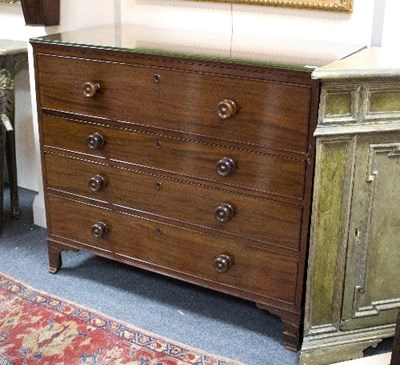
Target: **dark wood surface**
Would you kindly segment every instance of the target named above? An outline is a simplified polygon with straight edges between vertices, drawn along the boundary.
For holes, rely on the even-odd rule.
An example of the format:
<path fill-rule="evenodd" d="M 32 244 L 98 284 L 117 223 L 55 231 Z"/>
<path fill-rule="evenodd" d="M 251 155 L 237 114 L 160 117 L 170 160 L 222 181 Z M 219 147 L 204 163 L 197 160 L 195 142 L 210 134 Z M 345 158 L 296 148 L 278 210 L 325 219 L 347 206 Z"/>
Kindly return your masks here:
<path fill-rule="evenodd" d="M 302 210 L 299 206 L 286 204 L 273 200 L 223 189 L 197 182 L 169 176 L 155 175 L 153 170 L 146 170 L 142 168 L 114 163 L 110 166 L 100 165 L 95 161 L 89 161 L 73 160 L 48 153 L 45 158 L 48 169 L 47 176 L 48 188 L 67 191 L 76 194 L 85 193 L 88 197 L 130 207 L 136 211 L 150 212 L 160 218 L 168 218 L 172 221 L 180 221 L 209 232 L 220 231 L 234 239 L 241 238 L 255 241 L 260 245 L 276 245 L 291 249 L 297 254 L 300 234 Z M 220 222 L 214 217 L 217 207 L 225 202 L 229 202 L 234 209 L 234 216 L 228 222 Z M 98 175 L 104 177 L 107 186 L 100 192 L 91 192 L 88 188 L 88 179 Z"/>
<path fill-rule="evenodd" d="M 297 258 L 279 254 L 266 250 L 259 249 L 225 238 L 203 233 L 160 221 L 148 216 L 139 216 L 122 208 L 118 210 L 92 206 L 86 201 L 73 201 L 68 198 L 50 195 L 48 201 L 50 212 L 49 220 L 52 233 L 57 236 L 69 238 L 117 259 L 132 258 L 132 262 L 136 262 L 147 267 L 156 267 L 160 271 L 166 270 L 176 277 L 190 276 L 194 280 L 209 281 L 211 285 L 230 291 L 239 292 L 249 298 L 257 298 L 262 301 L 262 297 L 269 297 L 290 303 L 294 302 L 294 291 L 297 273 Z M 215 271 L 213 267 L 215 257 L 225 253 L 235 261 L 230 271 L 221 274 Z M 90 226 L 97 221 L 106 223 L 109 230 L 105 238 L 94 239 L 91 235 Z M 70 226 L 74 227 L 73 233 Z"/>
<path fill-rule="evenodd" d="M 279 195 L 281 199 L 289 198 L 291 202 L 301 203 L 304 194 L 305 162 L 304 156 L 279 154 L 245 145 L 239 145 L 235 142 L 206 139 L 191 135 L 172 135 L 159 130 L 134 126 L 113 124 L 107 121 L 94 121 L 74 120 L 43 115 L 44 144 L 61 149 L 68 149 L 102 158 L 112 158 L 130 162 L 137 165 L 146 166 L 168 173 L 176 173 L 187 178 L 191 177 L 227 185 L 231 188 L 243 188 L 254 191 L 256 194 Z M 216 173 L 216 163 L 223 157 L 233 158 L 237 167 L 236 172 L 224 178 Z M 97 132 L 104 136 L 106 143 L 103 149 L 95 151 L 91 150 L 83 143 L 87 136 Z M 187 163 L 188 155 L 196 162 L 192 164 Z M 159 158 L 168 154 L 168 159 Z"/>
<path fill-rule="evenodd" d="M 310 214 L 314 151 L 313 133 L 317 114 L 319 84 L 311 79 L 309 72 L 236 63 L 124 52 L 37 43 L 33 42 L 37 81 L 39 120 L 48 228 L 50 273 L 61 269 L 61 251 L 69 249 L 83 249 L 106 257 L 253 301 L 261 307 L 283 318 L 285 345 L 291 349 L 299 348 Z M 231 99 L 237 106 L 237 112 L 228 119 L 218 117 L 218 102 Z M 225 177 L 216 171 L 217 162 L 226 157 L 235 161 L 235 169 Z M 216 209 L 228 203 L 234 213 L 225 223 L 216 220 Z M 104 145 L 97 149 L 88 148 L 87 136 L 101 135 Z M 97 87 L 92 97 L 83 97 L 83 85 L 88 82 Z M 88 183 L 100 175 L 102 183 L 98 191 L 90 191 Z M 93 225 L 105 232 L 102 237 L 93 237 Z M 218 272 L 215 266 L 228 263 L 226 272 Z"/>
<path fill-rule="evenodd" d="M 165 130 L 179 131 L 226 140 L 243 142 L 253 145 L 303 153 L 307 153 L 308 123 L 310 108 L 311 89 L 309 85 L 289 83 L 290 79 L 282 83 L 265 80 L 251 80 L 234 74 L 224 75 L 211 73 L 198 73 L 195 64 L 192 70 L 179 71 L 125 64 L 113 64 L 113 71 L 110 73 L 110 64 L 105 62 L 92 62 L 86 59 L 60 58 L 43 55 L 37 59 L 37 68 L 42 84 L 40 91 L 41 107 L 48 109 L 59 110 L 113 119 L 118 115 L 118 119 L 142 125 L 159 127 Z M 217 104 L 227 98 L 237 101 L 239 110 L 235 116 L 226 120 L 219 119 L 216 112 Z M 101 86 L 97 96 L 93 98 L 82 98 L 82 85 L 88 81 L 96 81 Z M 160 81 L 156 83 L 153 75 L 160 75 Z"/>

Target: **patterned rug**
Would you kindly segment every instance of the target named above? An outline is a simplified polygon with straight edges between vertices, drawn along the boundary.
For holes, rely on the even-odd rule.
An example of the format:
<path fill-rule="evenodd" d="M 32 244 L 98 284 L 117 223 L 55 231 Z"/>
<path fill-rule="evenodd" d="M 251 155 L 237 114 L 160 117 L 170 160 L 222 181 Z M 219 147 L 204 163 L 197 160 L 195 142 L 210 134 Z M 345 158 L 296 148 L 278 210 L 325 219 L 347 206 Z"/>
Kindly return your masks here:
<path fill-rule="evenodd" d="M 57 365 L 96 365 L 100 364 L 121 365 L 242 365 L 238 362 L 212 355 L 145 331 L 58 297 L 37 290 L 4 274 L 0 273 L 0 365 L 27 365 L 34 364 Z"/>

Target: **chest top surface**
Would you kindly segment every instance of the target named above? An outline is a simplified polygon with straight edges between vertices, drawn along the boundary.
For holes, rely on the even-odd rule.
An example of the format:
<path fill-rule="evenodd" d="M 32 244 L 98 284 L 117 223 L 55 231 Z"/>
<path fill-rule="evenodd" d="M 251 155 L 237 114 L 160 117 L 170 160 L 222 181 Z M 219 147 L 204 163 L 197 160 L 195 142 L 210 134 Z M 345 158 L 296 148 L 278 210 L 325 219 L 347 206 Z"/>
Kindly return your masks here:
<path fill-rule="evenodd" d="M 310 72 L 316 68 L 335 61 L 355 52 L 363 47 L 359 45 L 300 40 L 258 35 L 251 35 L 245 34 L 232 36 L 231 34 L 188 30 L 132 25 L 106 25 L 64 32 L 31 39 L 31 43 L 41 43 L 59 45 L 67 45 L 73 47 L 79 47 L 124 51 L 139 54 L 174 56 L 246 64 L 252 64 Z"/>

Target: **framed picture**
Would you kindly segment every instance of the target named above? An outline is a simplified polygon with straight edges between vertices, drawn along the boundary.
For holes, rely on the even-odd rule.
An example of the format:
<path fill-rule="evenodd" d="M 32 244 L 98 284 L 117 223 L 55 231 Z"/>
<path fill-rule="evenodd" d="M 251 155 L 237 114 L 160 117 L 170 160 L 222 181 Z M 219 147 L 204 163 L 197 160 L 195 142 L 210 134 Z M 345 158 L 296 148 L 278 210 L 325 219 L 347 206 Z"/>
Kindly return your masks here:
<path fill-rule="evenodd" d="M 26 24 L 29 25 L 43 25 L 48 26 L 59 25 L 60 21 L 60 0 L 20 0 Z"/>
<path fill-rule="evenodd" d="M 352 12 L 353 0 L 211 0 L 215 2 L 220 2 L 240 4 L 264 5 L 280 7 L 288 7 L 305 9 L 324 10 L 328 11 L 345 12 L 349 13 Z M 197 0 L 200 1 L 210 1 L 208 0 Z"/>
<path fill-rule="evenodd" d="M 310 1 L 302 0 L 231 0 L 212 0 L 216 2 L 238 3 L 245 4 L 264 5 L 284 7 L 289 7 L 309 9 L 322 10 L 334 11 L 343 12 L 351 12 L 352 10 L 353 0 L 308 0 Z M 20 3 L 20 0 L 0 0 L 0 3 Z M 210 0 L 203 0 L 208 1 Z"/>

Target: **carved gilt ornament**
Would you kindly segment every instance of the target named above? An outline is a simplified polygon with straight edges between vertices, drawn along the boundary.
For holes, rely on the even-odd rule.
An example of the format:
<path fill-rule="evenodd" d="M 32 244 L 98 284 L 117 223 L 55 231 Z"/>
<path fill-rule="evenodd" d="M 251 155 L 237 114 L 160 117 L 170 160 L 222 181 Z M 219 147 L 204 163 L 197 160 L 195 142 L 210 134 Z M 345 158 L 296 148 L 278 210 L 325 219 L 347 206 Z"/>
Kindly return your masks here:
<path fill-rule="evenodd" d="M 321 10 L 343 12 L 352 12 L 353 4 L 353 0 L 308 0 L 310 1 L 302 0 L 231 0 L 210 0 L 214 2 L 232 3 L 239 4 L 262 5 L 281 7 L 289 7 L 307 9 Z M 200 1 L 211 1 L 209 0 L 197 0 Z"/>

